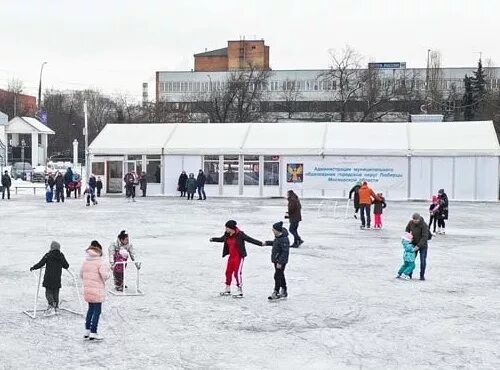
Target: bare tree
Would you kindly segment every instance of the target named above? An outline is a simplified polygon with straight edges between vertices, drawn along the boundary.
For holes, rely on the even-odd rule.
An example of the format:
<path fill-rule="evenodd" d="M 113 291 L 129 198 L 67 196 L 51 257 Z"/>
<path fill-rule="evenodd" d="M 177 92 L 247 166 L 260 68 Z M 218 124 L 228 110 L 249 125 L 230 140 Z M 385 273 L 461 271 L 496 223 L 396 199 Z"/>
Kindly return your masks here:
<path fill-rule="evenodd" d="M 336 85 L 335 95 L 334 100 L 339 101 L 340 121 L 346 121 L 348 117 L 348 107 L 350 102 L 357 101 L 363 85 L 361 81 L 361 65 L 363 59 L 357 51 L 347 45 L 342 51 L 330 51 L 330 66 L 327 72 L 321 73 L 319 77 L 331 82 Z"/>
<path fill-rule="evenodd" d="M 191 106 L 195 110 L 206 115 L 211 122 L 251 122 L 260 120 L 264 114 L 261 108 L 261 103 L 265 98 L 267 82 L 269 78 L 270 71 L 258 69 L 251 66 L 245 70 L 232 72 L 226 81 L 210 81 L 208 87 L 208 91 L 193 95 L 190 100 Z"/>
<path fill-rule="evenodd" d="M 280 94 L 279 94 L 281 110 L 287 113 L 288 119 L 292 119 L 294 114 L 299 111 L 299 102 L 303 96 L 302 92 L 300 91 L 300 87 L 298 81 L 286 79 L 282 84 Z"/>
<path fill-rule="evenodd" d="M 375 68 L 369 68 L 362 72 L 360 78 L 360 82 L 362 86 L 360 96 L 362 111 L 360 120 L 361 122 L 370 121 L 379 121 L 385 116 L 393 112 L 396 108 L 395 104 L 396 96 L 396 79 L 383 79 L 379 70 Z"/>

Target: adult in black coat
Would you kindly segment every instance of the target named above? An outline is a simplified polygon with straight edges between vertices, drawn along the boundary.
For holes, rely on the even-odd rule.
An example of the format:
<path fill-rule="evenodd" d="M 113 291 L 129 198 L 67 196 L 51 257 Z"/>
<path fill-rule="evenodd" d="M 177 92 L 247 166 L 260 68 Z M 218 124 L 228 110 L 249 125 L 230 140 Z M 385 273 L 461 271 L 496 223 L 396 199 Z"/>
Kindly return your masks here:
<path fill-rule="evenodd" d="M 56 194 L 56 198 L 57 202 L 61 202 L 60 201 L 64 202 L 64 178 L 63 176 L 59 171 L 55 179 Z"/>
<path fill-rule="evenodd" d="M 438 227 L 438 234 L 445 234 L 445 229 L 446 225 L 445 220 L 448 220 L 449 212 L 449 202 L 448 197 L 443 188 L 438 191 L 439 208 L 440 206 L 437 217 Z"/>
<path fill-rule="evenodd" d="M 185 171 L 182 171 L 179 177 L 178 182 L 178 186 L 177 190 L 182 194 L 179 196 L 184 197 L 186 194 L 187 188 L 187 184 L 188 176 Z"/>
<path fill-rule="evenodd" d="M 297 194 L 292 191 L 294 190 L 290 190 L 287 192 L 288 206 L 288 210 L 286 214 L 285 218 L 289 218 L 290 224 L 290 233 L 293 235 L 294 239 L 293 245 L 290 247 L 297 248 L 304 243 L 299 234 L 298 235 L 298 230 L 299 224 L 302 220 L 301 211 L 301 204 Z"/>
<path fill-rule="evenodd" d="M 197 185 L 198 193 L 199 197 L 198 200 L 206 200 L 206 195 L 204 190 L 204 186 L 206 181 L 206 177 L 202 169 L 200 169 L 197 178 Z"/>
<path fill-rule="evenodd" d="M 103 187 L 103 185 L 102 181 L 100 177 L 98 177 L 96 182 L 97 196 L 98 197 L 102 196 L 101 195 L 101 191 Z"/>
<path fill-rule="evenodd" d="M 351 200 L 353 197 L 354 194 L 354 218 L 358 219 L 357 218 L 357 214 L 360 208 L 360 201 L 359 194 L 359 190 L 362 184 L 360 183 L 362 182 L 358 182 L 357 184 L 353 186 L 349 193 L 349 199 Z"/>
<path fill-rule="evenodd" d="M 274 241 L 266 241 L 264 245 L 272 246 L 271 257 L 271 262 L 274 264 L 275 270 L 274 278 L 275 282 L 274 290 L 272 294 L 269 298 L 270 300 L 288 297 L 287 296 L 287 287 L 284 273 L 287 262 L 288 264 L 290 242 L 288 236 L 288 231 L 283 226 L 283 222 L 279 222 L 273 225 L 273 232 L 275 236 Z"/>
<path fill-rule="evenodd" d="M 95 176 L 93 175 L 92 174 L 89 178 L 88 184 L 90 188 L 91 188 L 94 193 L 97 185 L 97 181 Z"/>
<path fill-rule="evenodd" d="M 428 245 L 429 235 L 429 226 L 425 222 L 423 218 L 418 213 L 414 213 L 411 219 L 407 225 L 405 230 L 413 235 L 412 243 L 416 248 L 416 255 L 420 254 L 420 280 L 425 280 L 426 261 Z"/>
<path fill-rule="evenodd" d="M 61 287 L 61 281 L 62 269 L 68 269 L 69 265 L 63 253 L 60 252 L 60 244 L 54 240 L 51 244 L 49 252 L 43 256 L 39 262 L 30 268 L 30 271 L 39 269 L 45 266 L 45 272 L 42 286 L 46 288 L 46 298 L 50 308 L 57 309 L 59 304 L 59 291 Z"/>
<path fill-rule="evenodd" d="M 147 187 L 147 177 L 145 172 L 142 172 L 139 178 L 139 181 L 140 189 L 142 192 L 142 197 L 146 197 Z"/>
<path fill-rule="evenodd" d="M 55 185 L 55 180 L 51 173 L 50 176 L 49 174 L 47 180 L 47 184 L 50 188 L 50 191 L 53 192 L 53 189 Z"/>
<path fill-rule="evenodd" d="M 5 171 L 1 178 L 2 190 L 2 199 L 6 198 L 5 197 L 5 192 L 7 192 L 7 198 L 10 199 L 10 188 L 12 184 L 11 179 L 8 173 L 8 171 Z"/>

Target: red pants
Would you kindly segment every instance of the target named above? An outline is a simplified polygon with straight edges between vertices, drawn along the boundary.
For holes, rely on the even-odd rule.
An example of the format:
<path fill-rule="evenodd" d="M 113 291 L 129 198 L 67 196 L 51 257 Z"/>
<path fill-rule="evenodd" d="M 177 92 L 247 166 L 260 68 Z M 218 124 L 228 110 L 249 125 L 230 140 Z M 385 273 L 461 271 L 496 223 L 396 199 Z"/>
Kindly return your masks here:
<path fill-rule="evenodd" d="M 226 285 L 231 285 L 232 279 L 233 274 L 236 281 L 237 288 L 242 286 L 242 270 L 244 258 L 239 256 L 231 256 L 231 254 L 228 258 L 226 270 Z"/>
<path fill-rule="evenodd" d="M 374 215 L 375 219 L 375 222 L 374 227 L 380 227 L 381 229 L 382 225 L 382 214 L 376 214 Z"/>

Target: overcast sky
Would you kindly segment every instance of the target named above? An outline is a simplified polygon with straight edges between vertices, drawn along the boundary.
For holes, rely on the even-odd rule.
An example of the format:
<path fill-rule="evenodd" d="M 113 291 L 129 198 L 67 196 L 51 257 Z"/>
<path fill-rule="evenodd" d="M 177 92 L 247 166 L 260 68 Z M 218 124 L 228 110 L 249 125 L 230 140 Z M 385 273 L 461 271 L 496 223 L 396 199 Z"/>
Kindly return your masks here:
<path fill-rule="evenodd" d="M 425 67 L 427 49 L 440 50 L 444 66 L 474 66 L 481 51 L 484 59 L 490 58 L 500 66 L 500 0 L 248 0 L 244 1 L 230 0 L 70 0 L 0 0 L 0 88 L 6 88 L 11 77 L 24 81 L 26 93 L 37 94 L 40 64 L 46 60 L 43 82 L 45 87 L 76 89 L 95 87 L 107 93 L 124 93 L 132 97 L 140 98 L 142 82 L 149 82 L 151 94 L 154 88 L 154 72 L 158 70 L 190 70 L 193 66 L 193 53 L 224 47 L 229 39 L 250 38 L 263 38 L 270 47 L 270 61 L 272 69 L 313 69 L 326 67 L 329 61 L 328 49 L 340 49 L 348 43 L 365 56 L 367 61 L 406 61 L 409 67 Z"/>

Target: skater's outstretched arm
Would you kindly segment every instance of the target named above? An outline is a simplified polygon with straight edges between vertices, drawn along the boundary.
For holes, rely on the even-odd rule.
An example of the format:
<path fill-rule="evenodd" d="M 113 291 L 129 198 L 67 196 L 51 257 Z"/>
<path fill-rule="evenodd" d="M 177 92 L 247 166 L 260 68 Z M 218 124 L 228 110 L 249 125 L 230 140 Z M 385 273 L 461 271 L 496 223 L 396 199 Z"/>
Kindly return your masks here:
<path fill-rule="evenodd" d="M 45 256 L 36 264 L 30 268 L 30 271 L 39 269 L 45 265 L 47 260 L 47 255 L 43 255 Z"/>
<path fill-rule="evenodd" d="M 273 241 L 264 241 L 262 244 L 262 246 L 273 246 Z"/>
<path fill-rule="evenodd" d="M 225 235 L 221 236 L 223 237 L 214 237 L 210 238 L 210 242 L 212 242 L 223 243 L 225 240 Z"/>
<path fill-rule="evenodd" d="M 255 245 L 262 246 L 263 246 L 263 242 L 252 238 L 249 236 L 245 234 L 243 234 L 243 238 L 245 241 Z"/>

